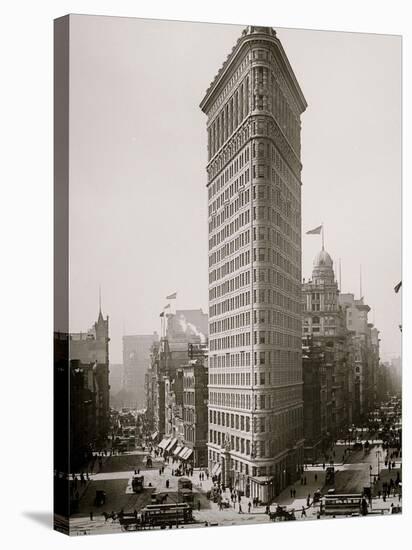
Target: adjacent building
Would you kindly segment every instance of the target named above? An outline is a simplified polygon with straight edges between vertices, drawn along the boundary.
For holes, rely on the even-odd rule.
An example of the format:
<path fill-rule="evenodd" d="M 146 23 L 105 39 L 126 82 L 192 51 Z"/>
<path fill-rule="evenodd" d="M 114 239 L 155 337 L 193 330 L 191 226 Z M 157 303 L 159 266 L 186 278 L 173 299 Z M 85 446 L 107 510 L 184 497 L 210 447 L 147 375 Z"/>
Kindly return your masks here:
<path fill-rule="evenodd" d="M 347 427 L 352 416 L 351 374 L 350 333 L 347 328 L 345 311 L 339 303 L 339 289 L 334 273 L 332 258 L 323 247 L 314 259 L 311 279 L 302 283 L 303 313 L 303 326 L 302 341 L 305 352 L 303 358 L 305 440 L 306 460 L 317 459 L 320 450 L 324 450 L 328 443 L 339 435 L 339 431 Z M 312 401 L 319 400 L 319 408 L 324 413 L 320 426 L 312 413 L 312 407 L 318 405 Z M 315 380 L 319 392 L 316 397 L 313 392 Z M 315 438 L 307 434 L 317 433 Z M 312 427 L 307 426 L 312 423 Z"/>
<path fill-rule="evenodd" d="M 376 388 L 376 370 L 379 364 L 379 333 L 372 324 L 368 322 L 369 305 L 364 303 L 364 298 L 355 299 L 354 295 L 349 293 L 339 295 L 339 303 L 345 311 L 347 328 L 352 334 L 352 340 L 354 359 L 353 394 L 353 415 L 352 420 L 355 424 L 360 422 L 366 418 L 368 412 L 372 410 L 375 404 Z"/>
<path fill-rule="evenodd" d="M 183 377 L 183 442 L 190 450 L 188 457 L 192 455 L 192 462 L 195 468 L 208 466 L 207 446 L 208 432 L 208 380 L 207 357 L 190 360 L 182 369 Z"/>
<path fill-rule="evenodd" d="M 303 417 L 301 339 L 301 166 L 300 153 L 301 117 L 307 104 L 281 43 L 272 28 L 250 26 L 245 29 L 211 84 L 200 106 L 207 117 L 208 151 L 207 179 L 209 239 L 209 419 L 208 460 L 211 473 L 221 476 L 224 485 L 234 487 L 266 503 L 297 477 L 303 462 Z"/>
<path fill-rule="evenodd" d="M 91 409 L 95 425 L 95 432 L 90 444 L 95 446 L 104 445 L 109 431 L 109 419 L 110 411 L 109 407 L 110 395 L 109 372 L 109 318 L 104 319 L 100 309 L 97 321 L 88 332 L 70 333 L 69 346 L 69 352 L 71 375 L 71 400 L 81 399 L 79 406 L 82 410 L 86 408 Z M 82 429 L 82 424 L 77 423 L 72 415 L 71 421 L 72 425 L 71 432 L 75 439 Z M 91 402 L 89 398 L 85 399 L 79 397 L 78 393 L 82 387 L 82 391 L 93 393 L 93 398 Z M 76 441 L 72 446 L 72 452 L 76 452 Z M 75 409 L 78 406 L 74 402 L 70 405 Z M 86 411 L 78 413 L 87 416 Z"/>
<path fill-rule="evenodd" d="M 188 362 L 190 358 L 190 346 L 203 346 L 207 344 L 208 322 L 208 316 L 200 309 L 195 310 L 178 310 L 174 313 L 167 314 L 165 318 L 165 329 L 158 343 L 152 345 L 150 357 L 150 366 L 145 375 L 146 405 L 146 416 L 148 424 L 154 436 L 159 439 L 176 439 L 184 440 L 183 415 L 183 368 Z"/>
<path fill-rule="evenodd" d="M 145 335 L 127 335 L 123 336 L 123 393 L 122 391 L 123 406 L 140 409 L 145 408 L 145 374 L 150 364 L 150 356 L 152 344 L 158 341 L 158 335 L 155 331 L 153 334 Z"/>

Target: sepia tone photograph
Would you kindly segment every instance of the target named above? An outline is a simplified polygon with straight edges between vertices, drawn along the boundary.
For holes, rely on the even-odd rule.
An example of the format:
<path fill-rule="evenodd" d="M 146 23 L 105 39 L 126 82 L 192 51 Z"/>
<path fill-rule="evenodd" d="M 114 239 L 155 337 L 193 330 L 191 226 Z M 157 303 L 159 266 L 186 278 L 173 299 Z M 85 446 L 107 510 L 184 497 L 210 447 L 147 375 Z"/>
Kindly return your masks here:
<path fill-rule="evenodd" d="M 402 513 L 402 445 L 401 36 L 69 14 L 55 21 L 55 131 L 54 524 L 56 530 L 73 535 L 240 525 L 394 515 Z"/>

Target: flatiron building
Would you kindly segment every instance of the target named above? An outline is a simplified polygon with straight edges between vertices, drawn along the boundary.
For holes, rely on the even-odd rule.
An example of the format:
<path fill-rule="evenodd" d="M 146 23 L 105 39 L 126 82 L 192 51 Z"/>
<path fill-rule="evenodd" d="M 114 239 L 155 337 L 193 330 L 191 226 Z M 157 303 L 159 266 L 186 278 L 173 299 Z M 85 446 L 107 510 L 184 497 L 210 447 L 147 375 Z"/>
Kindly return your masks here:
<path fill-rule="evenodd" d="M 209 242 L 209 402 L 208 464 L 211 476 L 219 476 L 222 483 L 242 491 L 249 497 L 256 497 L 263 503 L 268 502 L 299 475 L 303 462 L 302 373 L 301 344 L 301 166 L 300 158 L 301 114 L 306 110 L 307 104 L 281 44 L 272 28 L 250 26 L 245 29 L 209 87 L 200 107 L 207 116 L 208 153 L 207 178 Z"/>

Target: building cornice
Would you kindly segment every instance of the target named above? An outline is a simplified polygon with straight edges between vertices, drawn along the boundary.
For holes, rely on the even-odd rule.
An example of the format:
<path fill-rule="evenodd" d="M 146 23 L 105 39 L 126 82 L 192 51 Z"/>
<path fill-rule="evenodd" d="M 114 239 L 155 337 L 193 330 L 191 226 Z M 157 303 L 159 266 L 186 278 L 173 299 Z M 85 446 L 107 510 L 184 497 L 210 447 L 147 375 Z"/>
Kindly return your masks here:
<path fill-rule="evenodd" d="M 200 105 L 201 110 L 206 113 L 209 109 L 211 104 L 220 90 L 225 79 L 231 71 L 232 68 L 248 48 L 255 42 L 264 42 L 273 46 L 273 51 L 290 90 L 302 114 L 307 109 L 307 103 L 281 43 L 273 29 L 265 27 L 252 27 L 256 31 L 248 32 L 251 27 L 247 27 L 243 32 L 209 87 Z"/>

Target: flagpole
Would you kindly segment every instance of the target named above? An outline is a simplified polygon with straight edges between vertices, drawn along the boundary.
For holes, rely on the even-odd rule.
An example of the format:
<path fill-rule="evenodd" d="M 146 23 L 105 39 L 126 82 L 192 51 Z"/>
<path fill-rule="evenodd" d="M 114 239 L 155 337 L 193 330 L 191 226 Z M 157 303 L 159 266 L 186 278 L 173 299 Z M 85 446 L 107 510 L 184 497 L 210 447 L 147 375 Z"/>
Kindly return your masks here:
<path fill-rule="evenodd" d="M 324 250 L 324 224 L 322 221 L 322 250 Z"/>

